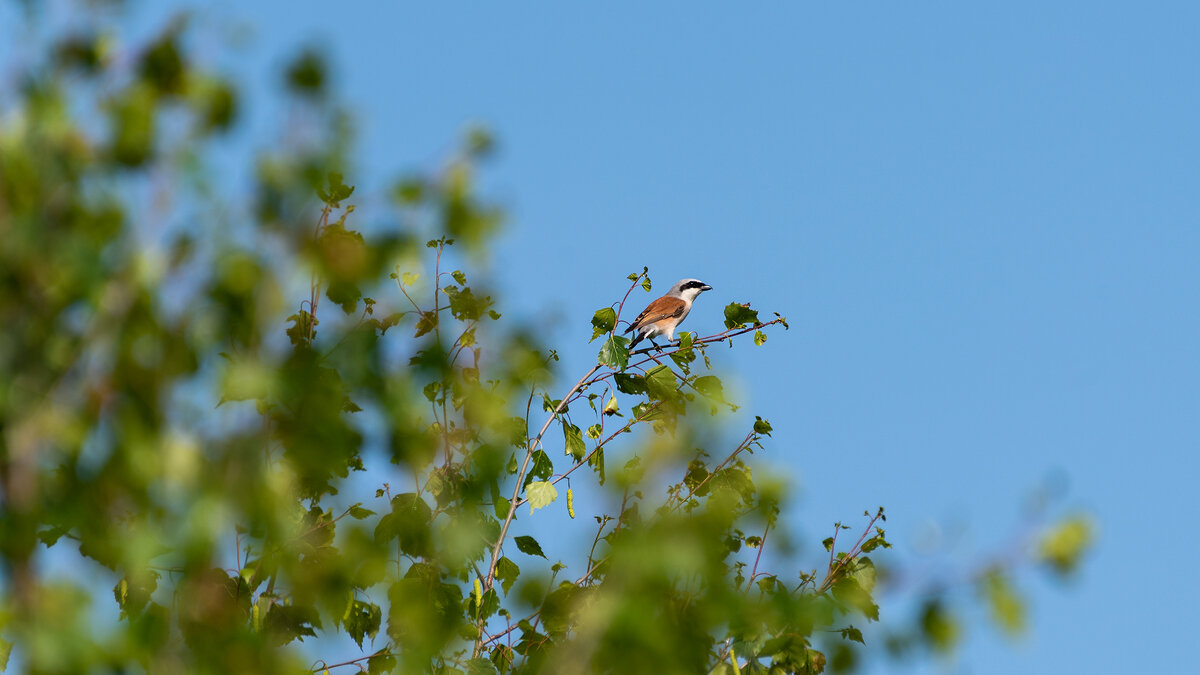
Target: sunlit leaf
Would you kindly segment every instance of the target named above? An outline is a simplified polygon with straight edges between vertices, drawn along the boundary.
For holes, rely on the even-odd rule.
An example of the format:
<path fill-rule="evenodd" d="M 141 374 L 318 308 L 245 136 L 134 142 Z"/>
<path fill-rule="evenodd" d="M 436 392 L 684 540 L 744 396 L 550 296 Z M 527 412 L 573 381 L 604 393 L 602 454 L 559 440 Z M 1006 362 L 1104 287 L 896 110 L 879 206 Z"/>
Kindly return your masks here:
<path fill-rule="evenodd" d="M 598 362 L 615 370 L 623 370 L 628 365 L 629 355 L 629 338 L 614 335 L 605 340 L 598 355 Z"/>
<path fill-rule="evenodd" d="M 530 512 L 532 514 L 537 509 L 545 507 L 554 501 L 558 495 L 557 490 L 553 484 L 547 481 L 537 481 L 529 484 L 526 489 L 526 498 L 530 506 Z"/>
<path fill-rule="evenodd" d="M 614 328 L 616 321 L 616 311 L 611 307 L 606 307 L 596 311 L 591 321 L 593 328 L 592 340 L 599 336 L 609 332 Z"/>

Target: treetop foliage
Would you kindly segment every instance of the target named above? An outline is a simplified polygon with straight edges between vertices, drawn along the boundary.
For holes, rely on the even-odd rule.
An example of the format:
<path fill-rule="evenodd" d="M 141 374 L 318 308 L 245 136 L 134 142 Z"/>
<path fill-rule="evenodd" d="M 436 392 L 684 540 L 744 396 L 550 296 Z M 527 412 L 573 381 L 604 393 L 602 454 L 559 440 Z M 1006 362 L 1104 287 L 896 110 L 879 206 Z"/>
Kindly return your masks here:
<path fill-rule="evenodd" d="M 738 301 L 724 307 L 724 330 L 709 336 L 683 332 L 675 345 L 631 351 L 620 331 L 632 293 L 651 290 L 649 268 L 634 273 L 591 318 L 596 363 L 566 365 L 525 326 L 503 317 L 504 304 L 474 270 L 502 223 L 502 210 L 477 192 L 475 175 L 494 144 L 488 133 L 473 130 L 443 168 L 396 179 L 372 227 L 362 227 L 354 206 L 348 115 L 333 98 L 321 54 L 306 50 L 285 68 L 286 104 L 308 121 L 258 156 L 251 190 L 224 184 L 214 144 L 236 128 L 245 95 L 234 80 L 199 63 L 189 52 L 187 22 L 175 22 L 147 44 L 125 45 L 99 20 L 76 32 L 52 36 L 0 100 L 0 443 L 0 555 L 5 575 L 0 637 L 28 672 L 157 671 L 213 672 L 666 673 L 816 672 L 852 669 L 869 637 L 860 627 L 880 619 L 884 509 L 871 509 L 853 527 L 837 525 L 818 568 L 801 569 L 785 554 L 795 528 L 783 520 L 786 488 L 749 463 L 775 430 L 760 416 L 729 445 L 711 419 L 738 406 L 726 396 L 712 344 L 761 349 L 789 323 Z M 896 643 L 950 649 L 959 631 L 951 597 L 938 588 Z M 1089 521 L 1077 517 L 1041 534 L 1033 555 L 1056 573 L 1070 573 L 1091 540 Z M 972 578 L 1002 629 L 1021 630 L 1025 608 L 1007 565 Z M 50 571 L 49 560 L 65 561 L 84 581 Z M 346 635 L 358 651 L 348 656 L 335 639 Z"/>

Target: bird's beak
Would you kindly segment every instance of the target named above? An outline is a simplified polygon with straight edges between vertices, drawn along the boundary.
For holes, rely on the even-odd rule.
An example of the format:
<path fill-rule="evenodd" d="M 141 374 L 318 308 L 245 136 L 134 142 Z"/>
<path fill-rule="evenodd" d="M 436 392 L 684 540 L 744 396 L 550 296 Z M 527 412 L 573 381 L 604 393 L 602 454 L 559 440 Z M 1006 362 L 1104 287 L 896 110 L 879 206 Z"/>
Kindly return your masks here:
<path fill-rule="evenodd" d="M 711 286 L 706 284 L 702 286 L 700 290 L 703 292 L 704 291 L 708 291 L 713 290 Z"/>

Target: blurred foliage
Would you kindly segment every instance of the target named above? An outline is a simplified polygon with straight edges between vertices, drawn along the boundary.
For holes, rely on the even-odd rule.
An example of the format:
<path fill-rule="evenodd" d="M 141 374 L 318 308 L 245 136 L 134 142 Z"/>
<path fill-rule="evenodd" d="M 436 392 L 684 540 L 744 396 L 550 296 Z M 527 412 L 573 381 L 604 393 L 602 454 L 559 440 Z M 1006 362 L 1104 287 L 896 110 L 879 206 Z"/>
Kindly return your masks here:
<path fill-rule="evenodd" d="M 763 345 L 782 317 L 763 322 L 747 302 L 725 307 L 725 332 L 706 337 L 684 332 L 674 347 L 633 352 L 618 333 L 631 293 L 650 288 L 648 269 L 631 274 L 625 297 L 592 317 L 598 363 L 557 399 L 557 355 L 535 341 L 536 327 L 501 322 L 500 302 L 459 261 L 484 259 L 503 215 L 475 191 L 473 174 L 494 143 L 476 130 L 442 171 L 398 179 L 391 208 L 368 236 L 358 229 L 346 177 L 350 125 L 330 93 L 328 68 L 318 51 L 305 51 L 283 71 L 284 106 L 301 111 L 310 126 L 258 157 L 252 190 L 228 183 L 212 156 L 218 136 L 236 130 L 244 94 L 232 79 L 199 63 L 189 51 L 187 22 L 175 22 L 145 45 L 124 44 L 99 15 L 87 31 L 50 36 L 0 95 L 0 449 L 3 662 L 12 654 L 30 672 L 291 672 L 343 667 L 378 672 L 812 673 L 855 668 L 865 638 L 855 624 L 879 620 L 876 555 L 887 548 L 883 509 L 871 512 L 852 546 L 828 538 L 823 568 L 797 572 L 763 549 L 793 529 L 780 521 L 784 487 L 756 473 L 746 460 L 774 431 L 762 417 L 729 449 L 704 418 L 731 408 L 706 348 L 713 344 Z M 1090 540 L 1089 522 L 1079 517 L 1050 530 L 1039 541 L 1037 556 L 1059 574 L 1074 569 Z M 1005 632 L 1025 627 L 1024 603 L 1002 565 L 981 577 L 980 594 Z M 914 622 L 914 640 L 944 651 L 959 642 L 959 622 L 941 597 L 930 597 Z M 361 652 L 350 660 L 316 658 L 298 643 L 337 633 L 349 635 Z M 553 540 L 531 523 L 557 509 L 579 528 Z M 52 557 L 114 585 L 65 579 L 44 564 Z M 579 489 L 612 511 L 575 521 Z"/>

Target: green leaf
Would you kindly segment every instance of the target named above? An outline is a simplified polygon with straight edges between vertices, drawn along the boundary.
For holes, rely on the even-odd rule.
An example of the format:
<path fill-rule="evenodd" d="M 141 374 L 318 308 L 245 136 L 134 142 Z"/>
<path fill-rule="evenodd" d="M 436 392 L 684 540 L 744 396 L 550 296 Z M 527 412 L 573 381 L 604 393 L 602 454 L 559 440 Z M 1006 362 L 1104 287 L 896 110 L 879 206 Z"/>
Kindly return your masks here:
<path fill-rule="evenodd" d="M 621 373 L 615 373 L 614 380 L 618 391 L 627 394 L 634 395 L 646 393 L 646 385 L 644 379 L 641 375 Z"/>
<path fill-rule="evenodd" d="M 658 365 L 648 371 L 644 377 L 648 395 L 652 398 L 658 400 L 674 400 L 678 394 L 675 374 L 666 365 Z"/>
<path fill-rule="evenodd" d="M 411 273 L 407 272 L 402 274 L 400 278 L 403 285 L 406 286 L 412 286 L 418 281 L 419 277 L 419 273 Z"/>
<path fill-rule="evenodd" d="M 831 551 L 835 541 L 833 537 L 827 537 L 822 543 L 826 551 Z"/>
<path fill-rule="evenodd" d="M 358 519 L 362 519 L 375 514 L 375 512 L 362 507 L 361 504 L 355 504 L 349 508 L 349 515 L 353 518 Z"/>
<path fill-rule="evenodd" d="M 872 560 L 869 557 L 861 556 L 848 566 L 848 574 L 857 580 L 862 587 L 868 593 L 873 592 L 877 579 L 877 573 Z"/>
<path fill-rule="evenodd" d="M 712 399 L 719 402 L 725 402 L 723 391 L 723 385 L 720 379 L 715 376 L 708 375 L 699 377 L 693 381 L 693 385 L 699 392 Z"/>
<path fill-rule="evenodd" d="M 451 314 L 456 318 L 463 321 L 471 321 L 478 320 L 493 303 L 490 296 L 476 296 L 470 287 L 459 288 L 455 286 L 447 286 L 442 290 L 449 298 Z"/>
<path fill-rule="evenodd" d="M 545 481 L 537 481 L 529 484 L 526 489 L 526 498 L 530 506 L 531 515 L 536 509 L 545 507 L 554 501 L 558 495 L 556 488 L 551 482 Z"/>
<path fill-rule="evenodd" d="M 759 416 L 756 416 L 756 420 L 753 426 L 753 431 L 757 434 L 769 436 L 771 435 L 772 427 L 768 421 Z"/>
<path fill-rule="evenodd" d="M 278 644 L 286 644 L 295 639 L 301 639 L 305 636 L 317 637 L 314 628 L 320 628 L 321 624 L 318 612 L 313 607 L 301 605 L 293 605 L 273 604 L 270 609 L 264 621 L 264 627 L 267 633 L 271 634 Z"/>
<path fill-rule="evenodd" d="M 327 189 L 323 191 L 318 188 L 318 194 L 322 200 L 331 205 L 336 207 L 339 202 L 351 196 L 354 190 L 354 186 L 348 186 L 343 183 L 343 174 L 336 172 L 330 172 L 327 176 Z"/>
<path fill-rule="evenodd" d="M 498 496 L 494 498 L 494 511 L 498 519 L 506 519 L 510 508 L 510 501 L 506 498 Z"/>
<path fill-rule="evenodd" d="M 753 341 L 756 346 L 760 346 L 764 344 L 767 340 L 766 334 L 759 330 L 754 333 Z"/>
<path fill-rule="evenodd" d="M 873 601 L 871 594 L 855 577 L 847 575 L 842 577 L 835 582 L 831 590 L 834 597 L 843 604 L 860 612 L 868 619 L 872 621 L 877 621 L 879 616 L 878 607 Z"/>
<path fill-rule="evenodd" d="M 593 440 L 599 440 L 602 433 L 602 427 L 599 423 L 589 426 L 586 431 L 586 435 Z M 607 414 L 610 414 L 616 411 L 616 401 L 614 397 L 605 407 L 603 411 Z M 611 407 L 611 413 L 609 405 Z"/>
<path fill-rule="evenodd" d="M 585 455 L 587 450 L 586 445 L 579 427 L 570 423 L 564 422 L 563 427 L 565 439 L 565 444 L 566 454 L 570 455 L 576 461 L 581 460 Z"/>
<path fill-rule="evenodd" d="M 725 319 L 724 326 L 729 329 L 742 328 L 748 324 L 755 325 L 759 325 L 758 312 L 755 310 L 751 310 L 749 304 L 745 304 L 731 303 L 725 307 L 724 313 Z"/>
<path fill-rule="evenodd" d="M 529 555 L 534 555 L 546 558 L 538 542 L 532 536 L 517 536 L 514 540 L 517 546 L 520 551 Z"/>
<path fill-rule="evenodd" d="M 377 652 L 368 659 L 368 675 L 382 675 L 385 673 L 390 673 L 396 668 L 396 660 L 387 647 L 385 647 Z"/>
<path fill-rule="evenodd" d="M 416 324 L 414 338 L 418 338 L 430 332 L 436 327 L 438 323 L 436 314 L 432 312 L 423 312 L 420 316 Z"/>
<path fill-rule="evenodd" d="M 532 467 L 529 472 L 529 476 L 540 478 L 544 480 L 548 479 L 553 473 L 553 464 L 549 457 L 544 451 L 539 449 L 533 453 Z M 526 485 L 532 481 L 527 480 Z"/>
<path fill-rule="evenodd" d="M 495 576 L 501 583 L 504 593 L 507 594 L 519 576 L 520 571 L 519 566 L 506 557 L 502 556 L 498 561 L 496 567 Z"/>
<path fill-rule="evenodd" d="M 920 624 L 924 635 L 929 644 L 939 651 L 948 652 L 954 648 L 960 638 L 960 631 L 958 623 L 937 598 L 927 601 L 921 613 Z"/>
<path fill-rule="evenodd" d="M 596 311 L 591 321 L 593 328 L 593 333 L 590 342 L 600 335 L 613 331 L 616 321 L 616 313 L 612 307 L 606 307 Z"/>
<path fill-rule="evenodd" d="M 330 282 L 325 295 L 333 302 L 341 307 L 344 313 L 349 314 L 354 313 L 358 301 L 361 296 L 361 291 L 355 283 L 343 280 L 339 280 Z"/>
<path fill-rule="evenodd" d="M 683 370 L 684 374 L 690 374 L 690 364 L 696 360 L 696 354 L 693 348 L 695 334 L 690 332 L 681 332 L 679 335 L 679 349 L 670 354 L 671 359 Z"/>
<path fill-rule="evenodd" d="M 377 542 L 383 544 L 397 537 L 400 542 L 400 547 L 403 552 L 418 557 L 428 556 L 432 550 L 430 525 L 432 518 L 432 510 L 420 497 L 413 493 L 404 493 L 394 497 L 391 502 L 392 512 L 383 516 L 376 527 L 374 535 Z"/>
<path fill-rule="evenodd" d="M 993 573 L 986 576 L 982 582 L 982 591 L 991 611 L 991 616 L 994 623 L 1006 633 L 1013 636 L 1018 635 L 1024 631 L 1026 623 L 1026 610 L 1024 601 L 1012 586 L 1007 577 L 999 573 Z"/>
<path fill-rule="evenodd" d="M 408 178 L 400 180 L 392 189 L 392 197 L 401 204 L 411 206 L 420 202 L 425 196 L 426 188 L 423 178 Z"/>
<path fill-rule="evenodd" d="M 1067 575 L 1074 571 L 1083 555 L 1090 546 L 1093 536 L 1090 519 L 1080 515 L 1070 517 L 1042 536 L 1038 548 L 1038 557 L 1059 575 Z"/>
<path fill-rule="evenodd" d="M 614 370 L 621 371 L 628 365 L 629 355 L 629 338 L 614 335 L 609 337 L 603 344 L 598 356 L 598 362 L 602 365 L 608 366 Z"/>
<path fill-rule="evenodd" d="M 354 600 L 348 607 L 343 618 L 343 624 L 347 632 L 356 642 L 361 650 L 364 636 L 374 639 L 381 626 L 381 609 L 376 605 L 358 600 Z"/>
<path fill-rule="evenodd" d="M 320 322 L 307 311 L 301 310 L 287 319 L 293 325 L 285 331 L 294 347 L 310 343 L 310 333 L 315 337 L 315 328 Z"/>
<path fill-rule="evenodd" d="M 485 657 L 477 657 L 471 659 L 466 662 L 466 675 L 498 675 L 499 672 L 491 660 Z"/>
<path fill-rule="evenodd" d="M 647 292 L 651 292 L 651 282 L 648 276 L 642 280 L 641 287 Z"/>
<path fill-rule="evenodd" d="M 865 644 L 860 630 L 852 626 L 848 626 L 840 630 L 841 636 L 845 639 L 855 641 L 861 644 Z"/>
<path fill-rule="evenodd" d="M 319 53 L 312 49 L 306 49 L 289 65 L 286 74 L 286 84 L 291 92 L 298 95 L 314 98 L 320 97 L 324 90 L 326 74 L 326 66 L 324 60 Z"/>

